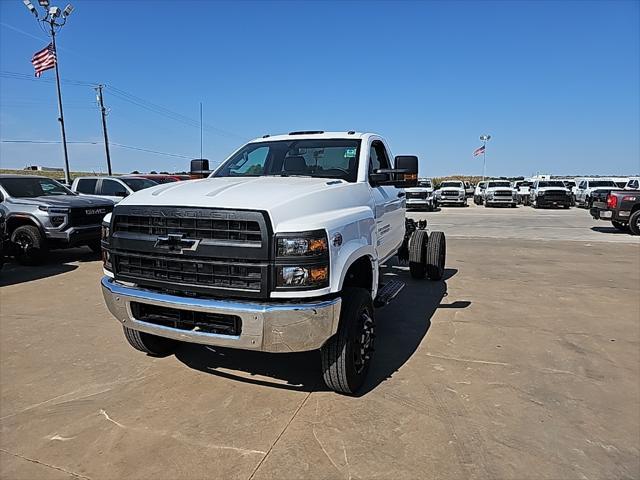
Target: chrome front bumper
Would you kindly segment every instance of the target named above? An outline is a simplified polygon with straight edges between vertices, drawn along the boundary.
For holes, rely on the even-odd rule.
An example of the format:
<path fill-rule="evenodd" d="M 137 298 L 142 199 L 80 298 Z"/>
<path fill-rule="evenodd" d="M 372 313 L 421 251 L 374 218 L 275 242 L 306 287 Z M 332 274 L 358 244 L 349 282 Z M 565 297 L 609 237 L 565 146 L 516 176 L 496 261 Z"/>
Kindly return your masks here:
<path fill-rule="evenodd" d="M 101 281 L 102 289 L 106 304 L 111 313 L 126 327 L 151 334 L 181 341 L 209 345 L 270 352 L 288 352 L 307 351 L 320 348 L 337 331 L 341 305 L 341 298 L 322 301 L 297 304 L 291 303 L 267 303 L 181 297 L 123 285 L 106 276 Z M 242 323 L 240 336 L 223 335 L 190 330 L 184 330 L 158 325 L 137 320 L 132 313 L 131 302 L 135 302 L 183 310 L 233 315 L 240 317 Z"/>

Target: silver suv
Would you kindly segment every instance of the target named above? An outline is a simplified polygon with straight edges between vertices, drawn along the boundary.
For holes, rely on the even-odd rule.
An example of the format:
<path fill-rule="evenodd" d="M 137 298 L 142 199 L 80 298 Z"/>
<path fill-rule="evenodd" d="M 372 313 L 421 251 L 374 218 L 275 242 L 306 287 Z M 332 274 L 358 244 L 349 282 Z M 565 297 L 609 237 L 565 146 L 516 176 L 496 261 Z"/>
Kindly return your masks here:
<path fill-rule="evenodd" d="M 113 210 L 113 202 L 106 199 L 87 196 L 80 196 L 56 181 L 45 177 L 17 175 L 0 175 L 0 211 L 6 220 L 5 228 L 15 251 L 16 260 L 24 264 L 37 264 L 44 260 L 49 249 L 56 248 L 66 248 L 83 245 L 88 245 L 95 253 L 100 252 L 101 223 L 104 216 Z"/>

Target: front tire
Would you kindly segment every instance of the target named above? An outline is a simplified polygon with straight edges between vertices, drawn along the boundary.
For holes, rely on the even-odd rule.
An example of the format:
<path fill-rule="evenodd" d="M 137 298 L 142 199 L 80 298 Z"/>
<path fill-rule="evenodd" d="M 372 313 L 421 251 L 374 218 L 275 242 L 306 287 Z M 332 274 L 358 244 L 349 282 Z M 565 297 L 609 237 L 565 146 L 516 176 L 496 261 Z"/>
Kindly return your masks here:
<path fill-rule="evenodd" d="M 24 225 L 15 229 L 11 236 L 11 240 L 16 249 L 15 255 L 17 262 L 23 265 L 37 265 L 43 263 L 48 252 L 48 248 L 46 240 L 36 226 L 30 225 Z"/>
<path fill-rule="evenodd" d="M 174 352 L 178 342 L 172 339 L 165 338 L 131 329 L 123 326 L 125 337 L 129 344 L 135 349 L 153 356 L 157 356 L 160 357 L 169 355 Z"/>
<path fill-rule="evenodd" d="M 321 349 L 321 354 L 323 377 L 325 384 L 332 390 L 340 393 L 355 394 L 361 387 L 367 375 L 374 350 L 375 324 L 373 313 L 373 305 L 370 293 L 364 288 L 346 288 L 343 293 L 339 326 L 336 335 L 329 339 Z"/>

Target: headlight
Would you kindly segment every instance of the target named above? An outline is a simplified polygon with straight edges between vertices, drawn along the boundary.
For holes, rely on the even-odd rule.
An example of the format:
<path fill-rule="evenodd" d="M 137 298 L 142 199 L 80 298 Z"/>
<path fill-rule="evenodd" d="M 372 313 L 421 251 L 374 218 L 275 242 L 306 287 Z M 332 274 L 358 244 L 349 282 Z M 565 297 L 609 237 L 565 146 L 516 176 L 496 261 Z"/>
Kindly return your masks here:
<path fill-rule="evenodd" d="M 546 193 L 543 191 L 539 191 L 541 192 L 537 192 L 537 195 L 543 195 Z"/>
<path fill-rule="evenodd" d="M 306 232 L 299 235 L 289 235 L 277 238 L 277 257 L 317 256 L 326 254 L 328 251 L 328 244 L 326 235 L 324 231 L 314 231 L 312 232 Z"/>
<path fill-rule="evenodd" d="M 109 246 L 110 224 L 103 222 L 101 228 L 101 238 L 102 252 L 103 268 L 109 271 L 113 271 L 112 261 L 108 247 Z"/>
<path fill-rule="evenodd" d="M 281 234 L 276 236 L 276 288 L 281 289 L 310 289 L 323 288 L 329 285 L 329 256 L 327 235 L 323 229 L 314 231 L 289 234 Z"/>

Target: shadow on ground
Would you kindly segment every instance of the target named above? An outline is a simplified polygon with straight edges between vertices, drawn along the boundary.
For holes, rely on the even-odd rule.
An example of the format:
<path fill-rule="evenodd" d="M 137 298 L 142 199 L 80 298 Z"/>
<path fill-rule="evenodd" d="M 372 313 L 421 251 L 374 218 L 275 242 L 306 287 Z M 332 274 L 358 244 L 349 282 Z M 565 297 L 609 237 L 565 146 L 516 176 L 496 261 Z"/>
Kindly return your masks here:
<path fill-rule="evenodd" d="M 389 378 L 409 360 L 425 336 L 431 324 L 431 319 L 437 308 L 466 308 L 471 302 L 461 301 L 440 305 L 447 292 L 446 281 L 457 273 L 457 269 L 447 269 L 442 281 L 414 280 L 409 277 L 408 267 L 396 265 L 384 269 L 382 274 L 385 281 L 397 277 L 406 283 L 406 287 L 391 304 L 376 310 L 377 335 L 375 356 L 365 383 L 358 396 L 365 395 Z M 282 389 L 311 392 L 328 390 L 322 379 L 319 351 L 300 353 L 276 354 L 183 344 L 175 355 L 177 359 L 191 368 L 214 375 L 242 382 Z"/>
<path fill-rule="evenodd" d="M 41 279 L 65 273 L 75 270 L 79 267 L 70 263 L 77 262 L 88 262 L 100 260 L 100 255 L 94 253 L 86 247 L 81 247 L 64 250 L 56 250 L 50 251 L 45 264 L 34 266 L 25 266 L 18 264 L 14 261 L 7 262 L 0 271 L 0 287 L 13 285 L 17 284 Z"/>
<path fill-rule="evenodd" d="M 598 233 L 613 234 L 629 235 L 629 231 L 621 231 L 615 228 L 616 227 L 592 226 L 591 230 Z"/>

